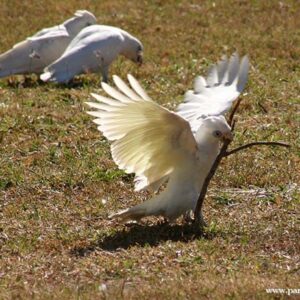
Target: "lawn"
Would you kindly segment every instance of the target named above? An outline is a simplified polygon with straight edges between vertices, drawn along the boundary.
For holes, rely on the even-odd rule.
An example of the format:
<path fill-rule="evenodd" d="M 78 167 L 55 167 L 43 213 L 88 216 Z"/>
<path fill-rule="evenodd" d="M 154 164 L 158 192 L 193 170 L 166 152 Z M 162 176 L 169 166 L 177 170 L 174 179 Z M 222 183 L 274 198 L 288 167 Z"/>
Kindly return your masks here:
<path fill-rule="evenodd" d="M 86 110 L 85 104 L 91 92 L 101 93 L 100 75 L 79 76 L 72 87 L 39 83 L 36 76 L 16 76 L 0 80 L 0 299 L 274 299 L 284 299 L 287 295 L 266 292 L 267 288 L 300 289 L 299 174 L 300 34 L 299 1 L 218 0 L 214 1 L 134 1 L 109 0 L 30 1 L 2 0 L 0 12 L 0 52 L 4 52 L 17 42 L 43 28 L 55 25 L 70 17 L 78 9 L 87 9 L 95 14 L 99 23 L 118 26 L 137 36 L 145 44 L 144 65 L 140 68 L 120 57 L 113 65 L 110 74 L 117 74 L 124 79 L 128 72 L 137 77 L 153 99 L 168 108 L 172 108 L 182 101 L 184 92 L 191 87 L 196 74 L 205 74 L 210 63 L 216 62 L 223 54 L 229 55 L 236 50 L 242 55 L 248 54 L 251 62 L 250 77 L 239 109 L 235 140 L 232 147 L 255 140 L 284 141 L 291 145 L 290 149 L 267 147 L 252 148 L 231 156 L 223 161 L 210 186 L 204 206 L 204 215 L 209 227 L 201 234 L 179 220 L 176 225 L 161 225 L 157 219 L 150 218 L 137 225 L 123 225 L 106 218 L 110 213 L 135 204 L 149 197 L 147 193 L 134 193 L 133 188 L 133 176 L 118 170 L 110 155 L 109 143 L 97 130 Z"/>

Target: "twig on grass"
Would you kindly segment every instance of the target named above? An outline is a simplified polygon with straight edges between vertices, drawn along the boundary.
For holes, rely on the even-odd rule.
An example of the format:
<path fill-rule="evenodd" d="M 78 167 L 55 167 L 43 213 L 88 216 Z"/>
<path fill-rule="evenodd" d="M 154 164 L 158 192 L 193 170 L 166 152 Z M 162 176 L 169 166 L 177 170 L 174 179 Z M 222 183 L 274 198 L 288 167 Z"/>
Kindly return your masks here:
<path fill-rule="evenodd" d="M 226 157 L 237 152 L 253 146 L 265 145 L 268 146 L 280 146 L 288 148 L 290 147 L 290 145 L 284 142 L 274 142 L 262 141 L 258 141 L 256 142 L 252 142 L 241 146 L 229 151 L 225 153 L 225 157 Z"/>
<path fill-rule="evenodd" d="M 221 148 L 219 153 L 214 162 L 203 184 L 197 203 L 196 207 L 194 211 L 194 221 L 197 226 L 203 227 L 205 224 L 201 213 L 204 200 L 207 192 L 208 186 L 216 171 L 222 159 L 230 155 L 251 147 L 254 146 L 266 145 L 267 146 L 277 146 L 290 147 L 290 145 L 286 143 L 282 142 L 272 142 L 264 141 L 252 142 L 241 146 L 234 149 L 230 151 L 227 151 L 228 147 L 232 140 L 225 140 Z M 241 102 L 241 98 L 238 100 L 231 113 L 228 120 L 228 123 L 231 127 L 232 132 L 234 131 L 236 122 L 234 116 Z"/>
<path fill-rule="evenodd" d="M 228 145 L 232 142 L 229 140 L 225 140 L 220 151 L 213 164 L 203 184 L 197 203 L 194 213 L 194 219 L 195 223 L 201 226 L 205 224 L 201 213 L 204 200 L 207 192 L 208 186 L 218 167 L 222 159 L 222 158 L 226 156 Z"/>

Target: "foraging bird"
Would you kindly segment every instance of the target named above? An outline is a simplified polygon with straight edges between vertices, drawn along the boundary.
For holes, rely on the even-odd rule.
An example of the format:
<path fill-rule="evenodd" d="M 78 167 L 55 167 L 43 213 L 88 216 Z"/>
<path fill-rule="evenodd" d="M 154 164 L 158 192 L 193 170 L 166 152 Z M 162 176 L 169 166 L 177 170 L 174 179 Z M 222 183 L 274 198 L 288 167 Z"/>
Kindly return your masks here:
<path fill-rule="evenodd" d="M 16 74 L 27 74 L 32 73 L 41 74 L 44 68 L 61 56 L 73 38 L 84 28 L 96 23 L 96 19 L 93 14 L 85 10 L 79 10 L 75 12 L 74 17 L 70 18 L 60 25 L 44 29 L 38 32 L 34 35 L 19 43 L 13 46 L 14 47 L 1 55 L 0 56 L 0 78 Z"/>
<path fill-rule="evenodd" d="M 83 29 L 70 44 L 62 56 L 50 65 L 44 69 L 44 73 L 39 77 L 44 81 L 50 81 L 60 83 L 66 83 L 69 81 L 76 75 L 84 73 L 90 73 L 101 72 L 104 83 L 108 81 L 108 73 L 110 65 L 117 57 L 120 54 L 133 61 L 139 64 L 142 64 L 143 47 L 142 43 L 136 38 L 127 32 L 116 27 L 100 25 L 94 25 L 87 28 Z"/>
<path fill-rule="evenodd" d="M 120 217 L 123 221 L 130 219 L 137 220 L 150 215 L 161 215 L 172 221 L 188 211 L 195 209 L 198 197 L 205 179 L 219 151 L 220 141 L 227 139 L 232 139 L 231 129 L 227 123 L 223 114 L 229 109 L 231 104 L 243 90 L 247 80 L 249 65 L 247 56 L 243 57 L 240 63 L 238 55 L 234 53 L 229 60 L 225 59 L 212 67 L 206 79 L 202 77 L 198 77 L 195 82 L 194 91 L 188 91 L 185 96 L 185 100 L 174 113 L 152 101 L 136 80 L 129 74 L 128 78 L 131 89 L 117 76 L 112 77 L 119 91 L 102 82 L 102 88 L 112 98 L 108 98 L 95 94 L 91 95 L 101 103 L 87 102 L 89 106 L 97 109 L 88 113 L 96 118 L 94 121 L 106 138 L 112 142 L 111 148 L 112 156 L 117 165 L 128 173 L 135 173 L 135 187 L 137 191 L 144 189 L 155 191 L 164 183 L 168 181 L 164 190 L 145 202 L 111 215 L 112 218 Z"/>

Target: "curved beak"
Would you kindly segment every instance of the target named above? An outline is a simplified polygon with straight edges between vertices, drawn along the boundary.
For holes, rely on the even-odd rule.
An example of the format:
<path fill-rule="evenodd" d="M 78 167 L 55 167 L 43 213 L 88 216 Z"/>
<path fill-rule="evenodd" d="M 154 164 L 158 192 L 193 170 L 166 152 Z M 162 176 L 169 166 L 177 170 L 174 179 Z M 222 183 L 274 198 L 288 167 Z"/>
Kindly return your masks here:
<path fill-rule="evenodd" d="M 222 140 L 224 141 L 228 140 L 226 141 L 232 141 L 233 139 L 233 133 L 231 132 L 227 132 L 222 136 Z"/>
<path fill-rule="evenodd" d="M 143 61 L 143 53 L 141 52 L 139 52 L 137 56 L 137 63 L 139 66 L 142 65 Z"/>

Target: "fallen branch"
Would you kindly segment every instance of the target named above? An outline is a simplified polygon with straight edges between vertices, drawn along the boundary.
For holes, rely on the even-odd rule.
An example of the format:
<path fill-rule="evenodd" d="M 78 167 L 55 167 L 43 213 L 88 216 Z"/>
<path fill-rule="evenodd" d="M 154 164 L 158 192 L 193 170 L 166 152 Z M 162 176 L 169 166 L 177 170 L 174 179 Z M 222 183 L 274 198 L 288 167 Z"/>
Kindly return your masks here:
<path fill-rule="evenodd" d="M 288 148 L 290 147 L 290 145 L 286 143 L 282 142 L 274 142 L 262 141 L 258 141 L 256 142 L 252 142 L 241 146 L 229 151 L 225 153 L 225 157 L 226 157 L 237 152 L 253 146 L 265 145 L 268 146 L 280 146 Z"/>
<path fill-rule="evenodd" d="M 204 200 L 207 192 L 208 186 L 218 167 L 222 159 L 222 158 L 226 156 L 227 150 L 228 147 L 231 142 L 230 140 L 225 140 L 222 147 L 212 166 L 210 171 L 207 176 L 203 184 L 197 203 L 194 213 L 194 222 L 199 225 L 202 226 L 205 224 L 201 213 Z"/>
<path fill-rule="evenodd" d="M 239 98 L 236 103 L 230 114 L 230 115 L 228 119 L 228 123 L 231 127 L 233 132 L 234 129 L 235 128 L 233 128 L 235 124 L 233 123 L 235 123 L 234 118 L 236 112 L 241 102 L 242 98 Z"/>
<path fill-rule="evenodd" d="M 252 142 L 241 146 L 234 149 L 230 151 L 227 151 L 228 147 L 232 140 L 225 140 L 220 150 L 220 151 L 213 164 L 210 171 L 207 176 L 203 184 L 197 203 L 194 213 L 194 221 L 198 226 L 202 227 L 205 223 L 202 217 L 201 211 L 202 211 L 203 204 L 207 191 L 209 184 L 215 173 L 220 163 L 223 158 L 253 146 L 259 146 L 263 145 L 270 146 L 277 146 L 290 147 L 290 145 L 286 143 L 280 142 L 270 142 L 266 141 Z M 234 116 L 241 102 L 241 98 L 238 100 L 231 113 L 228 120 L 228 123 L 231 127 L 232 133 L 234 130 L 236 122 L 235 121 Z"/>

